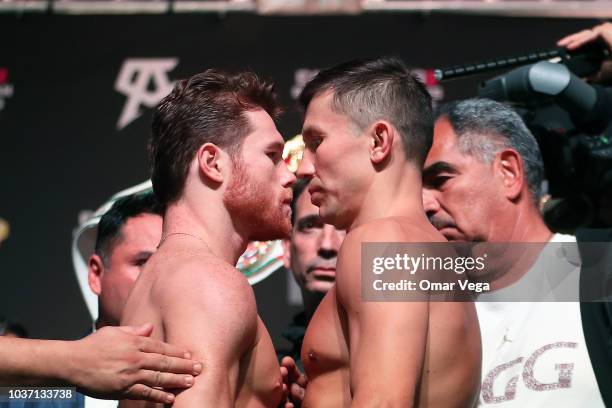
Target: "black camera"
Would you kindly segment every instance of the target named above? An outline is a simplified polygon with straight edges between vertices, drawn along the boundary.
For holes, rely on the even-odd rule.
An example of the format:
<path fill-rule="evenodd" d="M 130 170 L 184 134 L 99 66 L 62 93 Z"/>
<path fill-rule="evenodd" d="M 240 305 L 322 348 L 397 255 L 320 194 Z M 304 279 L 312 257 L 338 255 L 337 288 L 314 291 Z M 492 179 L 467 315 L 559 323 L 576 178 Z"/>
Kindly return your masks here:
<path fill-rule="evenodd" d="M 440 81 L 504 68 L 519 67 L 481 83 L 478 88 L 478 96 L 512 104 L 538 141 L 542 152 L 548 185 L 546 190 L 551 199 L 545 207 L 544 215 L 547 222 L 554 230 L 572 231 L 580 227 L 612 227 L 612 122 L 612 89 L 590 84 L 579 78 L 598 71 L 602 61 L 610 56 L 610 51 L 604 43 L 596 42 L 571 54 L 562 48 L 533 52 L 525 55 L 436 70 L 436 76 Z"/>

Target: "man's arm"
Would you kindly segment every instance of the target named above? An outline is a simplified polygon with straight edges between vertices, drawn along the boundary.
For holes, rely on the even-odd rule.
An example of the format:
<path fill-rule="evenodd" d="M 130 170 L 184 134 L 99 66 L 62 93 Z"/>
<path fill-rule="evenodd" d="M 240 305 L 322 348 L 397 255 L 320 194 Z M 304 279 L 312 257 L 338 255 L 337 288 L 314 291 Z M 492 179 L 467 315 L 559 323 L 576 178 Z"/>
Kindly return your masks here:
<path fill-rule="evenodd" d="M 347 314 L 350 340 L 350 383 L 352 398 L 351 407 L 410 407 L 414 405 L 416 393 L 422 370 L 427 339 L 429 306 L 427 302 L 362 302 L 361 297 L 361 243 L 379 240 L 369 237 L 384 237 L 385 241 L 392 242 L 401 240 L 401 235 L 391 226 L 378 226 L 372 235 L 368 233 L 367 226 L 347 235 L 338 257 L 336 281 L 338 301 Z"/>
<path fill-rule="evenodd" d="M 202 369 L 202 364 L 186 359 L 190 357 L 187 350 L 148 338 L 152 330 L 152 325 L 148 324 L 140 327 L 107 327 L 81 340 L 73 341 L 32 340 L 0 337 L 0 385 L 59 385 L 74 384 L 84 393 L 94 397 L 111 399 L 130 398 L 166 403 L 175 399 L 173 394 L 152 387 L 181 388 L 190 387 L 186 378 L 198 374 Z"/>
<path fill-rule="evenodd" d="M 240 362 L 241 357 L 255 346 L 258 322 L 254 295 L 250 286 L 241 274 L 229 265 L 219 262 L 208 262 L 204 271 L 201 263 L 185 267 L 174 273 L 172 282 L 161 290 L 159 297 L 163 317 L 166 340 L 191 350 L 195 359 L 203 360 L 207 373 L 195 379 L 194 386 L 178 394 L 174 403 L 173 408 L 190 407 L 210 407 L 221 408 L 234 406 L 239 386 Z"/>

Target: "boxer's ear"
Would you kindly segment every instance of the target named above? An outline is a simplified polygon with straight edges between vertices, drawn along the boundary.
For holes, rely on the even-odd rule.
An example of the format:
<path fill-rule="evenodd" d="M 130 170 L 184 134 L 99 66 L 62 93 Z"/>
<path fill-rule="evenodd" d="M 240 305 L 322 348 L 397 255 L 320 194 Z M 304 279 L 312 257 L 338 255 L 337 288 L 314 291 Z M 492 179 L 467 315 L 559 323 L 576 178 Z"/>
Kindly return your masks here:
<path fill-rule="evenodd" d="M 88 269 L 88 280 L 89 286 L 93 293 L 99 296 L 102 290 L 102 286 L 101 281 L 105 271 L 105 268 L 102 260 L 100 256 L 95 254 L 89 258 Z"/>
<path fill-rule="evenodd" d="M 513 149 L 507 148 L 497 155 L 493 164 L 497 176 L 501 178 L 502 186 L 505 196 L 510 200 L 514 200 L 519 196 L 526 185 L 526 182 L 524 176 L 524 162 L 521 157 L 520 154 Z"/>
<path fill-rule="evenodd" d="M 371 161 L 374 165 L 378 165 L 386 161 L 389 157 L 394 143 L 394 139 L 397 137 L 395 129 L 389 122 L 380 120 L 371 125 L 368 132 L 370 139 L 370 157 Z"/>
<path fill-rule="evenodd" d="M 219 183 L 223 183 L 225 167 L 227 167 L 228 155 L 221 150 L 218 146 L 212 143 L 204 143 L 198 150 L 196 159 L 197 158 L 198 167 L 201 174 L 210 180 Z"/>

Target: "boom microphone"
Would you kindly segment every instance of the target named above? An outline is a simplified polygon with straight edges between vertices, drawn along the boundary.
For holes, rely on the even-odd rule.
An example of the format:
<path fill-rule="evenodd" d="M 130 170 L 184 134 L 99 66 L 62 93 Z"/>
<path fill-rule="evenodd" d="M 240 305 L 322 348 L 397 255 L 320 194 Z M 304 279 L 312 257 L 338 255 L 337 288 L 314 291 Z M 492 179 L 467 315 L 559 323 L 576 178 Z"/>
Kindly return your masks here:
<path fill-rule="evenodd" d="M 564 48 L 557 48 L 532 52 L 517 56 L 484 61 L 471 64 L 467 64 L 433 70 L 436 80 L 441 81 L 473 75 L 506 68 L 511 68 L 544 60 L 553 60 L 567 66 L 571 72 L 580 77 L 587 76 L 598 71 L 602 61 L 610 56 L 610 50 L 605 42 L 601 41 L 596 41 L 571 52 Z"/>

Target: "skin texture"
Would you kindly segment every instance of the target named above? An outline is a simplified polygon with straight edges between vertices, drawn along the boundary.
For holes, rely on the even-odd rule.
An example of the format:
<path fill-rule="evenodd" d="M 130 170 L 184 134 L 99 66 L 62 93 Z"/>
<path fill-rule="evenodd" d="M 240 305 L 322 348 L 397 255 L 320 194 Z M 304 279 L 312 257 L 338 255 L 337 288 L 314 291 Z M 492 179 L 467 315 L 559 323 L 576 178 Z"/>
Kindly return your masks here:
<path fill-rule="evenodd" d="M 406 161 L 399 133 L 392 124 L 380 119 L 363 129 L 356 129 L 346 117 L 331 110 L 332 91 L 316 94 L 309 104 L 304 121 L 303 136 L 307 146 L 297 175 L 311 179 L 312 203 L 319 207 L 322 220 L 348 230 L 339 252 L 335 287 L 328 292 L 315 313 L 307 330 L 302 350 L 302 358 L 309 381 L 303 407 L 364 407 L 379 406 L 392 407 L 425 406 L 432 407 L 471 406 L 477 395 L 480 371 L 480 347 L 478 327 L 472 303 L 388 302 L 361 302 L 361 243 L 366 242 L 443 242 L 443 238 L 428 221 L 422 209 L 420 168 Z M 343 152 L 342 159 L 338 159 L 338 150 Z"/>
<path fill-rule="evenodd" d="M 0 373 L 0 386 L 29 385 L 54 385 L 73 384 L 79 387 L 79 391 L 94 397 L 111 399 L 130 398 L 161 402 L 170 402 L 174 400 L 174 394 L 152 387 L 181 388 L 189 387 L 193 381 L 193 377 L 202 371 L 202 364 L 189 359 L 190 355 L 185 349 L 148 338 L 152 330 L 150 323 L 139 327 L 106 327 L 89 336 L 77 341 L 60 341 L 17 339 L 0 337 L 0 359 L 2 366 Z"/>
<path fill-rule="evenodd" d="M 162 217 L 158 215 L 145 213 L 128 219 L 121 228 L 119 237 L 111 251 L 106 265 L 97 254 L 92 255 L 89 262 L 89 284 L 92 291 L 98 296 L 99 306 L 99 317 L 96 324 L 98 328 L 109 325 L 114 326 L 118 325 L 129 294 L 134 284 L 146 262 L 155 251 L 161 239 L 162 223 Z"/>
<path fill-rule="evenodd" d="M 233 267 L 250 239 L 286 238 L 290 231 L 290 211 L 291 189 L 296 177 L 288 171 L 282 158 L 283 140 L 269 115 L 263 109 L 245 112 L 254 130 L 245 137 L 239 157 L 234 159 L 217 146 L 207 143 L 200 147 L 190 166 L 182 197 L 168 207 L 164 219 L 164 238 L 158 251 L 151 257 L 128 300 L 122 322 L 153 321 L 156 327 L 153 337 L 185 347 L 204 362 L 207 375 L 196 378 L 194 386 L 178 395 L 173 407 L 277 407 L 283 397 L 283 386 L 280 370 L 269 334 L 258 316 L 253 292 L 245 277 Z M 265 229 L 259 236 L 258 228 L 269 223 L 276 224 Z M 142 406 L 123 401 L 120 406 Z M 245 199 L 262 205 L 249 206 Z"/>
<path fill-rule="evenodd" d="M 284 261 L 285 267 L 291 270 L 296 281 L 301 289 L 307 315 L 310 318 L 324 295 L 333 287 L 335 280 L 337 255 L 341 244 L 346 234 L 344 230 L 336 229 L 333 225 L 324 223 L 318 213 L 318 208 L 311 203 L 311 194 L 305 189 L 299 196 L 295 205 L 295 220 L 290 240 L 283 240 L 284 252 Z"/>
<path fill-rule="evenodd" d="M 427 215 L 434 226 L 450 241 L 517 242 L 547 242 L 551 235 L 534 204 L 525 180 L 522 160 L 517 152 L 509 148 L 501 149 L 491 163 L 485 163 L 470 155 L 461 153 L 459 149 L 457 136 L 446 118 L 442 116 L 435 123 L 433 144 L 425 162 L 423 174 L 423 204 Z"/>
<path fill-rule="evenodd" d="M 496 230 L 506 227 L 495 223 L 482 222 L 493 217 L 504 203 L 499 190 L 499 183 L 490 183 L 491 179 L 496 177 L 493 166 L 482 162 L 471 156 L 460 153 L 457 144 L 457 138 L 448 120 L 442 119 L 437 121 L 434 130 L 434 142 L 426 160 L 423 173 L 424 207 L 431 222 L 449 241 L 487 241 L 492 236 L 500 233 Z M 464 211 L 468 207 L 472 211 Z"/>
<path fill-rule="evenodd" d="M 553 235 L 545 224 L 529 190 L 525 177 L 523 161 L 519 154 L 511 148 L 500 148 L 490 164 L 460 151 L 456 133 L 446 117 L 441 117 L 435 123 L 433 144 L 425 162 L 423 174 L 423 206 L 432 224 L 450 241 L 489 242 L 548 242 Z M 519 280 L 529 269 L 537 257 L 541 248 L 537 246 L 516 246 L 514 251 L 503 251 L 493 256 L 489 247 L 490 259 L 496 259 L 496 267 L 489 266 L 486 274 L 472 274 L 471 278 L 478 281 L 488 282 L 493 290 L 501 289 Z M 483 135 L 490 139 L 496 135 Z"/>

